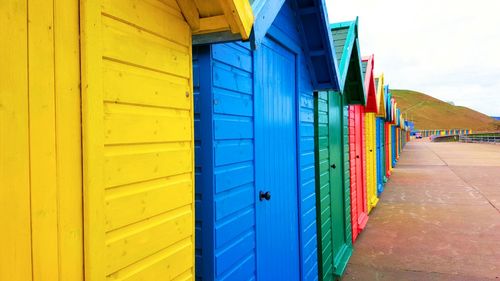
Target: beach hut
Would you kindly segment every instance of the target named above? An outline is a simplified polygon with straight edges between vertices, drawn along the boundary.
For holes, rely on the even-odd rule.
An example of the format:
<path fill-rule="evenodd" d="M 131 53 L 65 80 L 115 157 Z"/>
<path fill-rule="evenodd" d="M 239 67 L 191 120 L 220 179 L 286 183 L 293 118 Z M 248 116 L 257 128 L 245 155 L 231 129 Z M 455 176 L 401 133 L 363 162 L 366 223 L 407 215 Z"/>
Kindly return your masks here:
<path fill-rule="evenodd" d="M 384 84 L 384 75 L 382 74 L 374 79 L 375 81 L 377 93 L 377 100 L 379 104 L 378 111 L 376 115 L 376 128 L 377 158 L 377 196 L 379 196 L 383 191 L 384 186 L 386 181 L 387 181 L 385 169 L 386 169 L 385 156 L 385 128 L 386 106 L 386 98 Z"/>
<path fill-rule="evenodd" d="M 197 277 L 201 280 L 313 280 L 318 277 L 318 248 L 317 243 L 314 120 L 314 91 L 339 89 L 335 59 L 324 0 L 301 1 L 289 0 L 285 1 L 253 1 L 252 6 L 255 17 L 253 36 L 250 42 L 244 42 L 204 45 L 194 48 L 195 127 L 196 151 L 196 249 Z"/>
<path fill-rule="evenodd" d="M 357 37 L 357 20 L 350 22 L 339 23 L 331 25 L 334 46 L 339 67 L 340 91 L 319 92 L 315 100 L 316 108 L 315 120 L 316 126 L 315 130 L 316 142 L 316 172 L 317 214 L 319 273 L 319 280 L 329 280 L 342 276 L 352 252 L 352 241 L 349 158 L 348 113 L 348 104 L 357 103 L 364 103 L 363 79 L 359 63 L 359 45 Z"/>
<path fill-rule="evenodd" d="M 2 217 L 2 231 L 8 237 L 0 252 L 0 280 L 153 280 L 194 279 L 194 162 L 192 68 L 191 52 L 193 36 L 209 42 L 234 39 L 249 39 L 253 18 L 249 1 L 218 0 L 148 1 L 120 0 L 6 1 L 0 5 L 0 30 L 3 37 L 0 50 L 2 61 L 0 75 L 10 82 L 0 84 L 0 144 L 0 202 Z"/>
<path fill-rule="evenodd" d="M 392 166 L 392 133 L 391 126 L 393 118 L 393 109 L 394 105 L 391 93 L 390 93 L 388 85 L 385 85 L 386 105 L 386 117 L 385 122 L 386 146 L 385 144 L 386 150 L 385 160 L 386 162 L 386 175 L 388 179 L 391 176 Z"/>
<path fill-rule="evenodd" d="M 340 27 L 350 26 L 354 25 L 356 33 L 355 45 L 344 47 L 344 52 L 349 51 L 352 55 L 349 61 L 353 68 L 352 72 L 349 72 L 345 79 L 345 83 L 344 92 L 349 93 L 348 98 L 349 105 L 348 110 L 349 156 L 350 176 L 351 208 L 352 240 L 355 241 L 359 233 L 366 225 L 368 218 L 366 184 L 365 174 L 366 170 L 364 137 L 364 108 L 366 101 L 366 92 L 364 86 L 364 78 L 362 74 L 361 58 L 359 54 L 359 44 L 357 38 L 357 20 L 353 22 L 344 23 L 337 25 Z M 342 53 L 342 50 L 336 50 L 337 54 Z M 338 31 L 342 33 L 347 31 Z M 351 97 L 350 93 L 354 93 Z"/>
<path fill-rule="evenodd" d="M 378 204 L 377 187 L 377 154 L 376 131 L 376 119 L 375 115 L 379 112 L 379 96 L 377 95 L 377 91 L 375 83 L 374 70 L 374 55 L 370 55 L 362 58 L 362 66 L 364 78 L 364 85 L 367 95 L 367 99 L 365 107 L 365 114 L 364 118 L 365 124 L 365 137 L 364 142 L 365 148 L 366 174 L 365 172 L 366 181 L 368 213 Z"/>

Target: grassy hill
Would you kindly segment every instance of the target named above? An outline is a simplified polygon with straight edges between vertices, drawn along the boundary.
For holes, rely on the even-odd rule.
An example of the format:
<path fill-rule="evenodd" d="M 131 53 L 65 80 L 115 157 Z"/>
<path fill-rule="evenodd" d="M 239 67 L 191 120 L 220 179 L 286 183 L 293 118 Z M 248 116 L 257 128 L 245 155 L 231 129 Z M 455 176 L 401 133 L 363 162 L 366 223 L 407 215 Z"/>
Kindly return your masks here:
<path fill-rule="evenodd" d="M 391 90 L 391 92 L 396 99 L 397 105 L 409 120 L 413 119 L 415 123 L 415 128 L 420 129 L 445 129 L 468 128 L 477 131 L 491 131 L 500 130 L 500 122 L 486 115 L 468 108 L 460 106 L 455 106 L 422 93 L 408 90 Z"/>

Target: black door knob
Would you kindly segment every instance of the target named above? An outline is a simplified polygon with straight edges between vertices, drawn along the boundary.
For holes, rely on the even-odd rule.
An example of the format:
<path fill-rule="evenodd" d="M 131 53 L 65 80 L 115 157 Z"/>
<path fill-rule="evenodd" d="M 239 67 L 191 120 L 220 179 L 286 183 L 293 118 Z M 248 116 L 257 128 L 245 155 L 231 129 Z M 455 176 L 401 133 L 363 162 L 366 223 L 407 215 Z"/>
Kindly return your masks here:
<path fill-rule="evenodd" d="M 332 163 L 331 168 L 335 169 L 337 167 L 335 166 L 337 165 L 333 164 Z"/>
<path fill-rule="evenodd" d="M 371 152 L 374 150 L 370 149 L 370 153 Z"/>
<path fill-rule="evenodd" d="M 267 200 L 268 202 L 271 198 L 271 195 L 269 191 L 265 192 L 264 191 L 260 191 L 259 196 L 260 201 Z"/>
<path fill-rule="evenodd" d="M 356 158 L 360 158 L 359 154 L 358 156 L 357 154 Z"/>

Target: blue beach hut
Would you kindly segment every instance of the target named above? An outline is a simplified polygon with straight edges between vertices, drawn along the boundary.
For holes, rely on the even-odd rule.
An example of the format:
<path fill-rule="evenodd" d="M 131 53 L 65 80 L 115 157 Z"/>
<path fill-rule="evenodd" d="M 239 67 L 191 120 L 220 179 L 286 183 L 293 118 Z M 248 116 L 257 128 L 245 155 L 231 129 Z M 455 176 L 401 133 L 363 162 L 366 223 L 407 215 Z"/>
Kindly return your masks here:
<path fill-rule="evenodd" d="M 273 1 L 256 0 L 251 4 L 256 19 L 250 42 L 225 43 L 193 47 L 195 103 L 196 229 L 196 280 L 318 280 L 314 136 L 314 105 L 313 92 L 317 90 L 339 90 L 336 62 L 327 21 L 325 3 L 321 0 L 301 0 Z"/>
<path fill-rule="evenodd" d="M 386 87 L 384 87 L 384 75 L 382 74 L 375 79 L 376 84 L 379 107 L 379 111 L 376 115 L 376 132 L 377 154 L 377 195 L 379 196 L 383 191 L 386 180 L 385 173 L 385 122 L 386 114 Z"/>

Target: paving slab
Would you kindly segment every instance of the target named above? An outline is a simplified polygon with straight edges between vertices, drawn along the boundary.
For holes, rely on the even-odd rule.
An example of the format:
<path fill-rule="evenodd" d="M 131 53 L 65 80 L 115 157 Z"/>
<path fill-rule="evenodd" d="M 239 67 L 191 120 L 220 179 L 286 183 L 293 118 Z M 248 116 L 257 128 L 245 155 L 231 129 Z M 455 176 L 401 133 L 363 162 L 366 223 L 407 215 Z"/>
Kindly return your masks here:
<path fill-rule="evenodd" d="M 370 215 L 370 222 L 354 244 L 354 253 L 347 268 L 343 280 L 468 280 L 500 280 L 500 146 L 487 144 L 437 143 L 420 141 L 408 143 L 381 197 L 378 205 Z"/>

